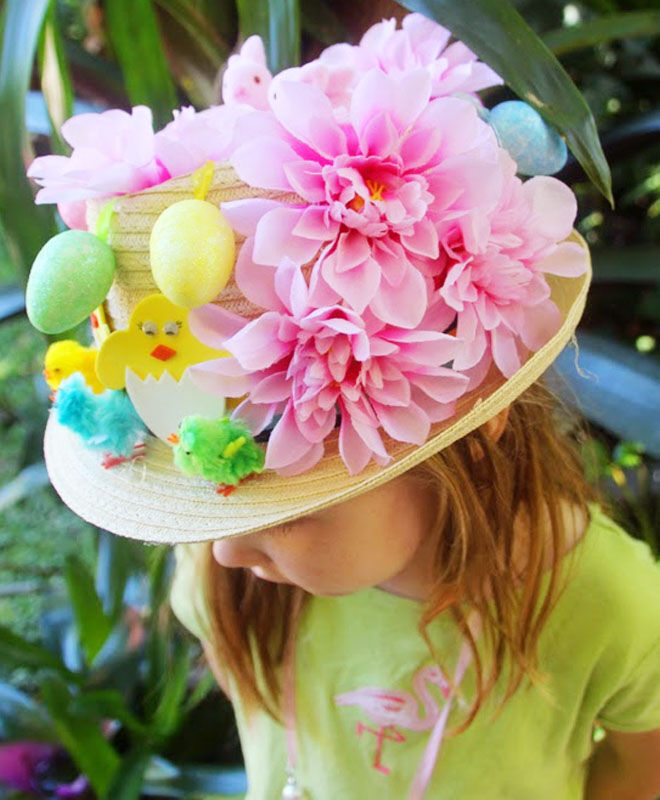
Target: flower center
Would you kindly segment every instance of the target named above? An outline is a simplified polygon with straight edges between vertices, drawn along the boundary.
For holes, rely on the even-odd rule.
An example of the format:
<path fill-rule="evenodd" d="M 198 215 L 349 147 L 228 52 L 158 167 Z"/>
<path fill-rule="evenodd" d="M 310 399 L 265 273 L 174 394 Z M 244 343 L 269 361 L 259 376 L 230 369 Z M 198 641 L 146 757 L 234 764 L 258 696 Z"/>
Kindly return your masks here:
<path fill-rule="evenodd" d="M 367 179 L 365 183 L 370 193 L 370 200 L 375 201 L 383 201 L 383 193 L 386 189 L 386 185 L 373 179 Z M 364 208 L 365 202 L 363 198 L 357 194 L 347 203 L 347 207 L 359 213 Z"/>
<path fill-rule="evenodd" d="M 370 199 L 374 201 L 379 201 L 383 199 L 382 194 L 386 187 L 383 183 L 376 181 L 372 179 L 367 179 L 365 182 L 370 192 Z"/>

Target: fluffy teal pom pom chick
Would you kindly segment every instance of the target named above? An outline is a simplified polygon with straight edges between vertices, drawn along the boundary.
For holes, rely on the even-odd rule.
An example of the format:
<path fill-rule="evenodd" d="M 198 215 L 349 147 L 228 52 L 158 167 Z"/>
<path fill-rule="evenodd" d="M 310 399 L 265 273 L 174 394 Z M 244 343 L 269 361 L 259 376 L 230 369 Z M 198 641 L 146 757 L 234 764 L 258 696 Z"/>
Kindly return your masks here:
<path fill-rule="evenodd" d="M 255 442 L 246 424 L 239 420 L 232 420 L 228 417 L 217 419 L 210 419 L 195 414 L 182 419 L 178 434 L 171 439 L 175 442 L 174 461 L 178 468 L 186 474 L 202 477 L 225 487 L 234 487 L 245 477 L 263 470 L 265 455 L 262 447 Z"/>
<path fill-rule="evenodd" d="M 95 394 L 87 384 L 80 373 L 75 373 L 60 384 L 53 407 L 59 423 L 77 433 L 89 448 L 109 454 L 112 458 L 103 465 L 111 466 L 136 455 L 135 448 L 141 445 L 147 434 L 146 428 L 136 412 L 128 396 L 122 391 L 107 390 L 100 394 Z"/>

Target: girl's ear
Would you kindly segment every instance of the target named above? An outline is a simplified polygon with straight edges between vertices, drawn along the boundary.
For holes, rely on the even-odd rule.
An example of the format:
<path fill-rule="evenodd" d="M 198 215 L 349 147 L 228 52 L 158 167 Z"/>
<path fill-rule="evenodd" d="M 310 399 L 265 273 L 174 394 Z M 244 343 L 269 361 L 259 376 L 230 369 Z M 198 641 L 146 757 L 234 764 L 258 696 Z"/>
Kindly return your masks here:
<path fill-rule="evenodd" d="M 506 427 L 508 420 L 510 406 L 507 406 L 495 416 L 482 424 L 481 428 L 487 436 L 491 439 L 493 443 L 497 442 L 502 435 Z M 470 440 L 469 445 L 472 456 L 475 460 L 479 460 L 484 455 L 480 444 L 476 441 Z"/>
<path fill-rule="evenodd" d="M 483 430 L 493 442 L 497 442 L 505 430 L 508 420 L 510 406 L 507 406 L 495 416 L 482 425 Z"/>

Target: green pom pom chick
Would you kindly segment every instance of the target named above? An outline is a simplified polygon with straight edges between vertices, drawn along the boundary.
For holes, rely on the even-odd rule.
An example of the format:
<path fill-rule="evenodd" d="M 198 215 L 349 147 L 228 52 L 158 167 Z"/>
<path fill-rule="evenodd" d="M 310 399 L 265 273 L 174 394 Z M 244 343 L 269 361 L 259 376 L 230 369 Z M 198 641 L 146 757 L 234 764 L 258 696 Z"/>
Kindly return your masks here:
<path fill-rule="evenodd" d="M 184 418 L 180 424 L 178 434 L 170 439 L 174 442 L 174 461 L 178 468 L 185 474 L 203 477 L 220 485 L 219 492 L 229 494 L 233 489 L 226 491 L 230 487 L 235 487 L 243 478 L 263 470 L 265 454 L 261 446 L 257 444 L 245 423 L 239 420 L 232 420 L 228 417 L 213 420 L 196 414 Z"/>

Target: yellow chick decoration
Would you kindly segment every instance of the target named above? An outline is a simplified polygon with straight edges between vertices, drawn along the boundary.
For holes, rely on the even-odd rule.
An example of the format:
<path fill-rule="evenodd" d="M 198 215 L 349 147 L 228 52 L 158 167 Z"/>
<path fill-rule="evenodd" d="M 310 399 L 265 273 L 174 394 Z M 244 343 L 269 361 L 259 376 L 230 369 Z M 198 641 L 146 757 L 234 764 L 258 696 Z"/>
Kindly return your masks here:
<path fill-rule="evenodd" d="M 98 377 L 105 386 L 112 389 L 125 389 L 139 416 L 155 436 L 167 442 L 172 431 L 177 430 L 182 419 L 192 414 L 199 414 L 213 418 L 222 417 L 226 412 L 225 398 L 207 392 L 193 382 L 186 371 L 188 367 L 203 361 L 229 356 L 227 352 L 213 349 L 201 343 L 191 332 L 188 325 L 188 309 L 173 303 L 160 293 L 144 298 L 135 308 L 127 329 L 111 333 L 100 348 L 96 366 Z"/>
<path fill-rule="evenodd" d="M 78 372 L 82 374 L 86 384 L 90 387 L 95 394 L 99 394 L 104 391 L 105 387 L 99 380 L 96 374 L 95 367 L 98 352 L 95 348 L 85 347 L 73 340 L 61 340 L 50 345 L 45 355 L 43 375 L 50 389 L 55 393 L 59 387 L 61 382 L 73 374 Z"/>
<path fill-rule="evenodd" d="M 191 332 L 187 322 L 189 310 L 173 303 L 161 294 L 154 294 L 142 300 L 134 309 L 130 319 L 128 329 L 114 332 L 104 341 L 99 351 L 96 365 L 97 375 L 104 386 L 113 389 L 124 389 L 127 367 L 144 381 L 150 375 L 158 378 L 166 372 L 178 381 L 187 367 L 203 361 L 228 355 L 228 353 L 210 348 L 199 341 Z"/>

